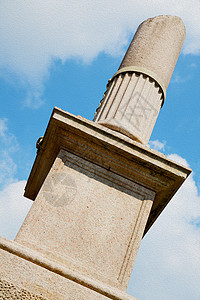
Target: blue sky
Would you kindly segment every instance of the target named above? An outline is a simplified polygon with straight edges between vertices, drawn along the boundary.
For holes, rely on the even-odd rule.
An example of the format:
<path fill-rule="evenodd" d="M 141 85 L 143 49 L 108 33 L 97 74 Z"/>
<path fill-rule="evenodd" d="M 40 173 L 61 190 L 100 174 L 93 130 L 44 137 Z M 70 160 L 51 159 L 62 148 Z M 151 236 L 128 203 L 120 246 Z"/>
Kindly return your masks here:
<path fill-rule="evenodd" d="M 151 138 L 150 147 L 165 153 L 172 159 L 189 166 L 193 169 L 193 173 L 174 198 L 143 240 L 135 264 L 127 292 L 143 300 L 171 299 L 176 300 L 200 299 L 200 198 L 199 194 L 200 180 L 200 106 L 199 98 L 200 86 L 200 0 L 186 1 L 87 1 L 14 1 L 0 1 L 0 147 L 0 235 L 13 239 L 31 205 L 31 201 L 22 197 L 24 186 L 29 175 L 36 153 L 35 145 L 38 137 L 43 135 L 54 105 L 76 115 L 80 115 L 91 120 L 105 90 L 107 81 L 117 70 L 137 27 L 144 19 L 162 14 L 169 14 L 181 16 L 186 26 L 187 37 L 169 86 L 165 103 L 160 113 Z"/>

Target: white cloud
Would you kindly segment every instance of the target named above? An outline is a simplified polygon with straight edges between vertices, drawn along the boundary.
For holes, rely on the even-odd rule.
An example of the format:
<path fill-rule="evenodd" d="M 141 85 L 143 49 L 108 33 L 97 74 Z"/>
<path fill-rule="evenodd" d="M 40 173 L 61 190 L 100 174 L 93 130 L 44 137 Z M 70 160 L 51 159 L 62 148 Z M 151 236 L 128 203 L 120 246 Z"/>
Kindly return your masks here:
<path fill-rule="evenodd" d="M 14 239 L 18 231 L 21 226 L 26 215 L 31 206 L 32 203 L 33 202 L 23 197 L 24 188 L 26 183 L 26 181 L 17 181 L 19 182 L 12 183 L 8 185 L 1 191 L 0 192 L 0 236 L 3 236 L 9 239 Z"/>
<path fill-rule="evenodd" d="M 7 119 L 3 118 L 4 119 L 0 119 L 0 136 L 3 137 L 5 136 L 5 132 L 7 129 L 7 124 L 6 126 Z"/>
<path fill-rule="evenodd" d="M 14 178 L 17 168 L 17 167 L 13 160 L 12 155 L 15 152 L 19 150 L 19 146 L 16 138 L 9 130 L 7 125 L 9 121 L 5 118 L 1 118 L 3 119 L 0 119 L 0 187 L 5 186 L 10 183 L 16 181 Z"/>
<path fill-rule="evenodd" d="M 174 73 L 173 77 L 171 81 L 171 82 L 176 83 L 183 83 L 188 81 L 191 77 L 191 75 L 187 75 L 186 77 L 181 76 L 180 74 Z"/>
<path fill-rule="evenodd" d="M 140 22 L 149 17 L 162 14 L 168 14 L 179 15 L 183 20 L 187 29 L 187 37 L 184 49 L 184 53 L 194 53 L 199 54 L 200 50 L 200 3 L 198 0 L 186 1 L 188 0 L 178 1 L 167 0 L 165 1 L 156 0 L 148 1 L 134 1 L 128 0 L 124 2 L 120 0 L 100 1 L 86 0 L 88 1 L 43 0 L 18 1 L 20 0 L 6 1 L 0 0 L 0 76 L 8 76 L 8 72 L 16 74 L 20 80 L 26 87 L 29 93 L 25 105 L 38 107 L 42 104 L 41 97 L 44 88 L 43 83 L 48 77 L 50 68 L 52 64 L 56 59 L 60 60 L 64 63 L 69 58 L 77 58 L 81 59 L 85 62 L 89 62 L 102 51 L 109 54 L 114 55 L 123 54 L 125 45 L 127 48 L 127 38 L 129 34 L 133 34 Z"/>
<path fill-rule="evenodd" d="M 186 159 L 183 158 L 177 154 L 170 154 L 169 153 L 168 158 L 178 163 L 184 165 L 182 166 L 190 167 Z"/>
<path fill-rule="evenodd" d="M 129 287 L 129 292 L 141 299 L 145 300 L 155 299 L 176 300 L 199 299 L 200 291 L 199 279 L 200 277 L 200 199 L 195 182 L 192 176 L 190 175 L 150 230 L 142 242 L 137 259 Z M 188 165 L 187 161 L 176 154 L 171 154 L 170 158 L 182 164 Z"/>
<path fill-rule="evenodd" d="M 3 186 L 7 185 L 7 184 L 12 182 L 15 181 L 14 178 L 15 172 L 16 174 L 16 169 L 17 169 L 16 165 L 10 155 L 5 151 L 1 151 L 0 154 L 0 185 Z"/>
<path fill-rule="evenodd" d="M 151 141 L 150 139 L 149 143 L 149 147 L 156 150 L 163 150 L 163 151 L 165 150 L 166 142 L 166 141 L 161 142 L 158 140 Z"/>
<path fill-rule="evenodd" d="M 12 158 L 12 154 L 19 149 L 19 146 L 16 137 L 9 131 L 8 124 L 8 119 L 2 118 L 0 121 L 0 148 L 1 146 L 0 155 L 0 186 L 2 190 L 0 190 L 0 235 L 4 236 L 10 239 L 14 238 L 22 223 L 32 202 L 27 200 L 23 196 L 24 187 L 26 182 L 24 181 L 18 181 L 15 177 L 17 167 L 15 163 Z"/>
<path fill-rule="evenodd" d="M 19 148 L 18 143 L 16 138 L 9 130 L 7 125 L 8 123 L 8 119 L 4 118 L 0 118 L 0 141 L 1 149 L 5 147 L 5 152 L 14 152 L 18 150 Z"/>
<path fill-rule="evenodd" d="M 197 66 L 197 64 L 193 63 L 192 62 L 189 66 L 192 68 L 196 68 Z"/>

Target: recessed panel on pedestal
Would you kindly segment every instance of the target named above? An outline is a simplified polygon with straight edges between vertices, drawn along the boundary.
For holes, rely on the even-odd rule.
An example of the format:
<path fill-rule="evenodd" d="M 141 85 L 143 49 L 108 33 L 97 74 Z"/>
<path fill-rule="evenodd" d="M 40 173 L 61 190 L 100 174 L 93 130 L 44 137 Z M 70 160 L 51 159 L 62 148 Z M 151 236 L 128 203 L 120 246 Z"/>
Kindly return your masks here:
<path fill-rule="evenodd" d="M 110 284 L 126 288 L 133 264 L 144 230 L 155 193 L 127 179 L 73 154 L 65 150 L 61 150 L 52 167 L 23 225 L 16 238 L 16 241 L 35 249 L 43 253 L 49 257 L 71 268 L 73 268 Z"/>

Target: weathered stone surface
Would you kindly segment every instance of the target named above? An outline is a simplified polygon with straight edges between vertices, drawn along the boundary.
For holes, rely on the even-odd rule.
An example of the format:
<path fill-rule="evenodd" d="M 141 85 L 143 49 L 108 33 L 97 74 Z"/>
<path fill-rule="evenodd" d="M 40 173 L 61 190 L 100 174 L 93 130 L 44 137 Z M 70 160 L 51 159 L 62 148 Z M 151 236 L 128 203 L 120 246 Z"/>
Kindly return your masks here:
<path fill-rule="evenodd" d="M 119 69 L 130 66 L 135 66 L 142 67 L 155 73 L 161 80 L 164 84 L 165 88 L 167 88 L 175 66 L 180 53 L 182 48 L 186 33 L 184 24 L 182 20 L 177 16 L 166 15 L 163 15 L 150 18 L 141 23 L 137 30 L 133 39 L 124 57 Z"/>
<path fill-rule="evenodd" d="M 128 49 L 117 73 L 108 85 L 106 92 L 95 115 L 94 121 L 112 129 L 118 131 L 143 144 L 147 144 L 149 140 L 159 112 L 164 100 L 165 92 L 167 88 L 175 66 L 183 44 L 185 36 L 185 28 L 183 22 L 179 17 L 171 16 L 159 16 L 145 21 L 139 26 L 133 39 Z"/>
<path fill-rule="evenodd" d="M 25 288 L 20 287 L 12 282 L 9 282 L 5 280 L 0 278 L 0 299 L 4 299 L 8 300 L 9 299 L 13 300 L 14 299 L 20 299 L 39 300 L 47 300 L 47 299 L 40 295 L 30 292 Z"/>

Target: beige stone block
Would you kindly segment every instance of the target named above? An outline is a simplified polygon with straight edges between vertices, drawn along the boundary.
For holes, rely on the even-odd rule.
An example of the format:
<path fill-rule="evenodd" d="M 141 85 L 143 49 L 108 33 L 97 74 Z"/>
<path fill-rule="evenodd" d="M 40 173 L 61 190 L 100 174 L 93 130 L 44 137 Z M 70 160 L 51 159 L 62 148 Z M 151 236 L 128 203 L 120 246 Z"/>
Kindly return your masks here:
<path fill-rule="evenodd" d="M 0 299 L 23 299 L 46 300 L 102 300 L 106 299 L 127 300 L 135 300 L 137 299 L 118 290 L 82 275 L 79 273 L 68 269 L 59 264 L 44 257 L 39 253 L 23 246 L 0 237 Z"/>

